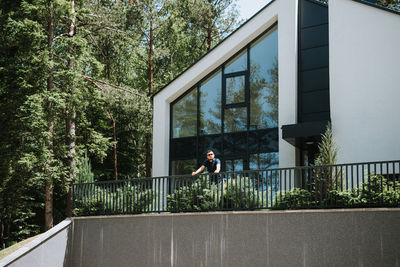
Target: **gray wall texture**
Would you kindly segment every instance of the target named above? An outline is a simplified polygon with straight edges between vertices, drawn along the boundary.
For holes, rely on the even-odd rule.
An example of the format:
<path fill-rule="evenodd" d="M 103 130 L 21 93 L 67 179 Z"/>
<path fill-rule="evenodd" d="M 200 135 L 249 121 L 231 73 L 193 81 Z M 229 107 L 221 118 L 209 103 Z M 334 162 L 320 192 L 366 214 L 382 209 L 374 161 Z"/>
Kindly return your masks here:
<path fill-rule="evenodd" d="M 48 231 L 42 234 L 21 248 L 0 261 L 0 267 L 6 266 L 9 267 L 54 267 L 65 266 L 65 260 L 68 259 L 67 254 L 67 250 L 70 246 L 68 243 L 68 236 L 71 232 L 71 225 L 72 221 L 70 219 L 66 219 Z"/>
<path fill-rule="evenodd" d="M 262 211 L 244 212 L 174 214 L 74 218 L 70 232 L 69 247 L 65 261 L 67 266 L 80 266 L 84 267 L 97 266 L 215 266 L 383 266 L 400 266 L 400 209 L 355 209 L 349 210 Z"/>

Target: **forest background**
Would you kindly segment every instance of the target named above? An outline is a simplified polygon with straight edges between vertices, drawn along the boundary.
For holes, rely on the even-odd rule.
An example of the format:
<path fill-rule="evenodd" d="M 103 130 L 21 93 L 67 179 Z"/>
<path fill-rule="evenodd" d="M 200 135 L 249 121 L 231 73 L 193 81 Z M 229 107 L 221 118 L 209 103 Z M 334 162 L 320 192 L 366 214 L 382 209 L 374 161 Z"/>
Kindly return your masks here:
<path fill-rule="evenodd" d="M 47 230 L 71 214 L 70 187 L 72 183 L 151 176 L 152 104 L 151 96 L 222 40 L 240 24 L 235 0 L 0 0 L 0 231 L 0 250 L 19 241 Z M 380 4 L 400 11 L 399 0 L 379 0 Z"/>
<path fill-rule="evenodd" d="M 224 38 L 238 26 L 238 13 L 235 6 L 235 0 L 71 0 L 0 0 L 0 7 L 0 154 L 0 249 L 50 228 L 68 216 L 70 185 L 75 182 L 151 177 L 152 103 L 151 96 Z"/>

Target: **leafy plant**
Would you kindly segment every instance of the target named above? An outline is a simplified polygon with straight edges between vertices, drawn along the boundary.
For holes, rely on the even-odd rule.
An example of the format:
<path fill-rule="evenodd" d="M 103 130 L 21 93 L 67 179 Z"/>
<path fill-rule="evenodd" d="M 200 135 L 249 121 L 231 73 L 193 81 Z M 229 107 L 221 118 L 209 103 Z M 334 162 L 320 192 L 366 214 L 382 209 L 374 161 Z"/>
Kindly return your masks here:
<path fill-rule="evenodd" d="M 93 184 L 82 184 L 74 191 L 75 199 L 75 203 L 74 216 L 96 215 L 117 214 L 130 214 L 147 212 L 152 211 L 156 201 L 156 198 L 153 189 L 149 188 L 144 188 L 140 183 L 132 184 L 128 182 L 124 182 L 124 184 L 118 188 L 111 186 L 106 187 Z"/>
<path fill-rule="evenodd" d="M 333 165 L 337 163 L 337 156 L 338 148 L 333 138 L 333 134 L 331 124 L 329 123 L 324 134 L 322 134 L 320 143 L 318 144 L 318 148 L 319 152 L 317 157 L 315 161 L 315 166 L 321 166 L 313 169 L 313 184 L 315 193 L 320 197 L 325 198 L 331 189 L 332 190 L 340 186 L 340 182 L 341 180 L 337 177 L 341 177 L 341 173 L 336 171 L 331 167 L 326 165 Z"/>
<path fill-rule="evenodd" d="M 292 209 L 307 208 L 312 207 L 316 205 L 316 201 L 313 199 L 312 194 L 308 191 L 304 189 L 296 188 L 293 189 L 288 191 L 282 192 L 284 193 L 278 195 L 276 203 L 274 207 L 278 209 Z"/>
<path fill-rule="evenodd" d="M 343 190 L 337 189 L 327 192 L 326 196 L 322 198 L 318 195 L 303 189 L 296 188 L 289 191 L 285 191 L 282 195 L 278 196 L 277 202 L 275 206 L 280 209 L 286 209 L 309 208 L 315 207 L 338 208 L 371 207 L 392 207 L 399 206 L 400 202 L 400 183 L 397 181 L 390 181 L 382 175 L 370 174 L 364 183 L 360 183 L 357 188 L 351 188 L 347 190 Z"/>
<path fill-rule="evenodd" d="M 79 167 L 77 175 L 77 179 L 76 183 L 87 183 L 94 182 L 94 175 L 92 171 L 90 160 L 87 155 L 87 151 L 85 151 L 84 156 L 82 159 L 81 165 Z"/>
<path fill-rule="evenodd" d="M 177 188 L 172 194 L 167 195 L 167 210 L 175 212 L 184 211 L 205 211 L 219 209 L 251 209 L 262 208 L 266 202 L 268 193 L 268 190 L 260 190 L 260 188 L 255 185 L 251 178 L 238 176 L 238 177 L 228 179 L 217 184 L 213 183 L 209 184 L 209 179 L 198 179 L 190 185 Z"/>

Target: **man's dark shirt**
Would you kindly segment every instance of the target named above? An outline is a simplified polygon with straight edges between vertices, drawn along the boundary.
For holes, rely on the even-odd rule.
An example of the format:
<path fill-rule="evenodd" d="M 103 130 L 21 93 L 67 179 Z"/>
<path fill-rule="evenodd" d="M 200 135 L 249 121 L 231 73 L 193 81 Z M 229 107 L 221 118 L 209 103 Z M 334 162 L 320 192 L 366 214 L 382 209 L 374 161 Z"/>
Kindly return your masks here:
<path fill-rule="evenodd" d="M 221 164 L 219 159 L 218 158 L 214 158 L 212 162 L 211 162 L 207 159 L 202 163 L 203 164 L 201 165 L 206 167 L 208 172 L 210 173 L 214 173 L 215 169 L 216 171 L 217 165 L 217 164 Z"/>

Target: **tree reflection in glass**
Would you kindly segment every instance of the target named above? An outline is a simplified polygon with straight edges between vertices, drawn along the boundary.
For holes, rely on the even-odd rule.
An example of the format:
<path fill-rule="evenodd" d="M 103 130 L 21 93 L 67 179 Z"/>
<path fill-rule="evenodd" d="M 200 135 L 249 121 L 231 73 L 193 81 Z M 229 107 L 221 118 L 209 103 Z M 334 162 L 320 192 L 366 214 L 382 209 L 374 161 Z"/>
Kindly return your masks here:
<path fill-rule="evenodd" d="M 238 107 L 240 108 L 231 108 L 225 109 L 224 122 L 224 128 L 226 133 L 233 132 L 246 131 L 247 127 L 247 108 L 243 107 Z"/>
<path fill-rule="evenodd" d="M 250 157 L 249 162 L 249 166 L 251 170 L 264 169 L 278 168 L 279 166 L 279 153 L 277 152 L 269 152 L 271 153 L 267 153 L 251 154 Z"/>
<path fill-rule="evenodd" d="M 239 76 L 226 78 L 226 104 L 230 104 L 244 102 L 245 100 L 245 76 L 243 75 Z"/>
<path fill-rule="evenodd" d="M 201 84 L 200 89 L 200 134 L 204 135 L 207 134 L 212 134 L 221 133 L 221 75 L 221 71 L 219 71 Z"/>
<path fill-rule="evenodd" d="M 226 160 L 225 163 L 225 170 L 226 172 L 239 171 L 243 171 L 243 160 L 241 159 L 236 159 L 234 160 Z"/>
<path fill-rule="evenodd" d="M 197 132 L 197 90 L 193 89 L 191 92 L 186 95 L 172 106 L 173 112 L 172 110 L 173 116 L 172 122 L 173 132 L 173 138 L 177 138 L 189 136 L 195 136 Z"/>
<path fill-rule="evenodd" d="M 255 43 L 250 49 L 250 130 L 273 128 L 278 127 L 278 38 L 278 32 L 276 27 L 264 37 Z"/>
<path fill-rule="evenodd" d="M 172 173 L 170 174 L 174 175 L 191 174 L 191 172 L 195 169 L 197 169 L 197 163 L 196 159 L 190 159 L 186 160 L 176 160 L 172 161 Z"/>

